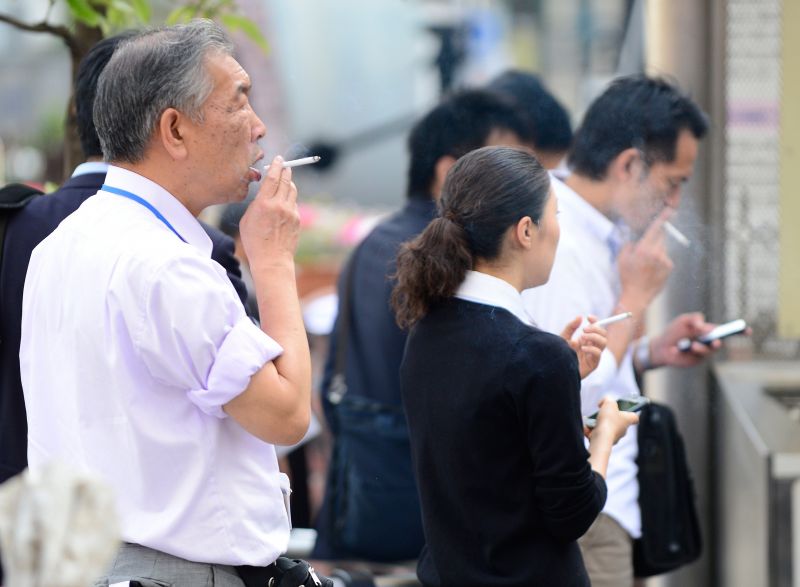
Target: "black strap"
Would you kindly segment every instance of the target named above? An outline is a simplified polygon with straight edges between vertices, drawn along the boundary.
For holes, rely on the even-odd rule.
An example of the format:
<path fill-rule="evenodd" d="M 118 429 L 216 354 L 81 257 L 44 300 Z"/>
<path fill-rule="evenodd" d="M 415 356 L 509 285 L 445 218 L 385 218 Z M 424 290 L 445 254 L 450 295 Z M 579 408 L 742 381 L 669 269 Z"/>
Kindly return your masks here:
<path fill-rule="evenodd" d="M 331 579 L 317 574 L 314 569 L 308 562 L 298 559 L 291 559 L 284 557 L 279 557 L 274 563 L 265 567 L 238 566 L 236 570 L 246 587 L 334 587 Z"/>
<path fill-rule="evenodd" d="M 331 403 L 338 404 L 347 392 L 347 386 L 345 376 L 347 343 L 349 335 L 351 308 L 351 295 L 354 290 L 354 280 L 356 260 L 360 247 L 354 251 L 345 268 L 344 281 L 344 288 L 339 303 L 339 314 L 337 318 L 337 324 L 338 328 L 336 342 L 337 347 L 333 374 L 328 396 Z"/>
<path fill-rule="evenodd" d="M 0 189 L 0 266 L 2 266 L 2 259 L 4 247 L 5 233 L 9 217 L 15 211 L 22 208 L 26 205 L 34 198 L 43 194 L 43 192 L 33 187 L 23 184 L 14 183 L 7 185 Z"/>

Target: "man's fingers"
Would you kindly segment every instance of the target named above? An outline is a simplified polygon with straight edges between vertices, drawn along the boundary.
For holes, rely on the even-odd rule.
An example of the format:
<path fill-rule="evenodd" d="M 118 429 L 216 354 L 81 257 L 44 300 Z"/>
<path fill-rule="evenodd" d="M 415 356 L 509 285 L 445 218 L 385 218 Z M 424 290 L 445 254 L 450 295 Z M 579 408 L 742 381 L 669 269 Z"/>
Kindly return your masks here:
<path fill-rule="evenodd" d="M 284 176 L 285 171 L 283 167 L 283 158 L 277 155 L 266 168 L 266 172 L 258 193 L 271 198 L 279 195 L 281 188 L 281 181 Z"/>
<path fill-rule="evenodd" d="M 654 245 L 664 240 L 664 231 L 663 226 L 665 222 L 669 220 L 674 213 L 674 209 L 667 206 L 659 213 L 646 230 L 639 242 L 650 245 Z"/>

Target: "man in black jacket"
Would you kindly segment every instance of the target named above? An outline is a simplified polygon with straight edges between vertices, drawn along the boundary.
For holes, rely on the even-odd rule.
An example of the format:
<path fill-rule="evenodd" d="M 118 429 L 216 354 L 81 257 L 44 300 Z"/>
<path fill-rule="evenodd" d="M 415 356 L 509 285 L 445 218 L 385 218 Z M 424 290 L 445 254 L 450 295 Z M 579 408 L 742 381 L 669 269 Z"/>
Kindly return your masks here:
<path fill-rule="evenodd" d="M 509 101 L 485 90 L 468 90 L 445 99 L 417 123 L 409 137 L 410 164 L 406 206 L 376 227 L 355 250 L 343 271 L 338 288 L 340 304 L 322 386 L 325 410 L 334 435 L 334 456 L 317 525 L 318 537 L 313 558 L 360 558 L 377 561 L 416 559 L 423 542 L 419 504 L 415 487 L 400 394 L 399 369 L 407 334 L 398 327 L 388 302 L 393 288 L 394 259 L 400 244 L 418 235 L 435 216 L 436 202 L 448 170 L 459 157 L 476 148 L 491 145 L 520 145 L 530 142 L 524 122 Z M 345 331 L 344 376 L 348 398 L 359 398 L 385 407 L 384 414 L 371 419 L 345 417 L 328 401 L 333 390 L 343 327 Z M 349 315 L 344 325 L 342 316 Z M 364 441 L 351 442 L 354 437 Z"/>
<path fill-rule="evenodd" d="M 128 32 L 101 41 L 91 49 L 80 65 L 75 85 L 75 97 L 78 127 L 82 149 L 88 161 L 80 165 L 60 189 L 49 195 L 35 198 L 9 219 L 4 240 L 4 251 L 0 273 L 0 483 L 19 473 L 27 466 L 27 422 L 22 387 L 20 380 L 19 353 L 23 286 L 32 250 L 88 198 L 97 192 L 104 181 L 107 165 L 102 162 L 102 153 L 92 116 L 92 110 L 98 78 L 117 46 L 136 33 Z M 212 258 L 224 267 L 243 304 L 247 295 L 237 259 L 233 256 L 234 244 L 232 239 L 215 228 L 202 224 L 213 243 Z"/>

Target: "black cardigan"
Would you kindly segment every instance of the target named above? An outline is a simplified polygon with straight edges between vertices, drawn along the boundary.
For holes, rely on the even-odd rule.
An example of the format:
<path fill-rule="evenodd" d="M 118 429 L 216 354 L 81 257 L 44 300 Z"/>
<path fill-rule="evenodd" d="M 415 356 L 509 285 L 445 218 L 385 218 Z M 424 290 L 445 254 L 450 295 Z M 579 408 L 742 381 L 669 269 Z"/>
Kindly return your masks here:
<path fill-rule="evenodd" d="M 606 490 L 604 479 L 591 470 L 583 440 L 580 406 L 580 380 L 576 355 L 561 338 L 526 325 L 504 309 L 453 298 L 433 308 L 410 332 L 401 371 L 401 387 L 410 431 L 412 450 L 422 504 L 426 545 L 418 565 L 418 576 L 425 586 L 586 586 L 590 585 L 576 540 L 587 530 L 605 504 Z"/>

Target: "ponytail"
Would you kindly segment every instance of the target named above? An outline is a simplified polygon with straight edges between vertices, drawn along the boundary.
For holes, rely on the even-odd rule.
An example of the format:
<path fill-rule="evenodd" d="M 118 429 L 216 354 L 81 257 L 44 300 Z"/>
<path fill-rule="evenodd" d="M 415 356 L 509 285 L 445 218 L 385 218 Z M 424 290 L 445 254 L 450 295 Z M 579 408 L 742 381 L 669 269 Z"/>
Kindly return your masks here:
<path fill-rule="evenodd" d="M 477 260 L 492 261 L 500 256 L 508 230 L 526 216 L 537 222 L 541 219 L 550 189 L 549 175 L 532 154 L 525 150 L 506 147 L 484 147 L 464 155 L 452 166 L 445 180 L 438 204 L 439 214 L 418 237 L 404 244 L 397 258 L 396 284 L 390 300 L 400 328 L 407 328 L 415 324 L 437 303 L 453 296 Z"/>
<path fill-rule="evenodd" d="M 402 246 L 397 259 L 396 285 L 391 295 L 391 303 L 396 315 L 397 324 L 402 328 L 409 328 L 422 318 L 435 303 L 453 296 L 465 277 L 468 270 L 472 268 L 473 261 L 464 228 L 454 221 L 446 217 L 438 217 L 432 221 L 420 235 Z"/>

